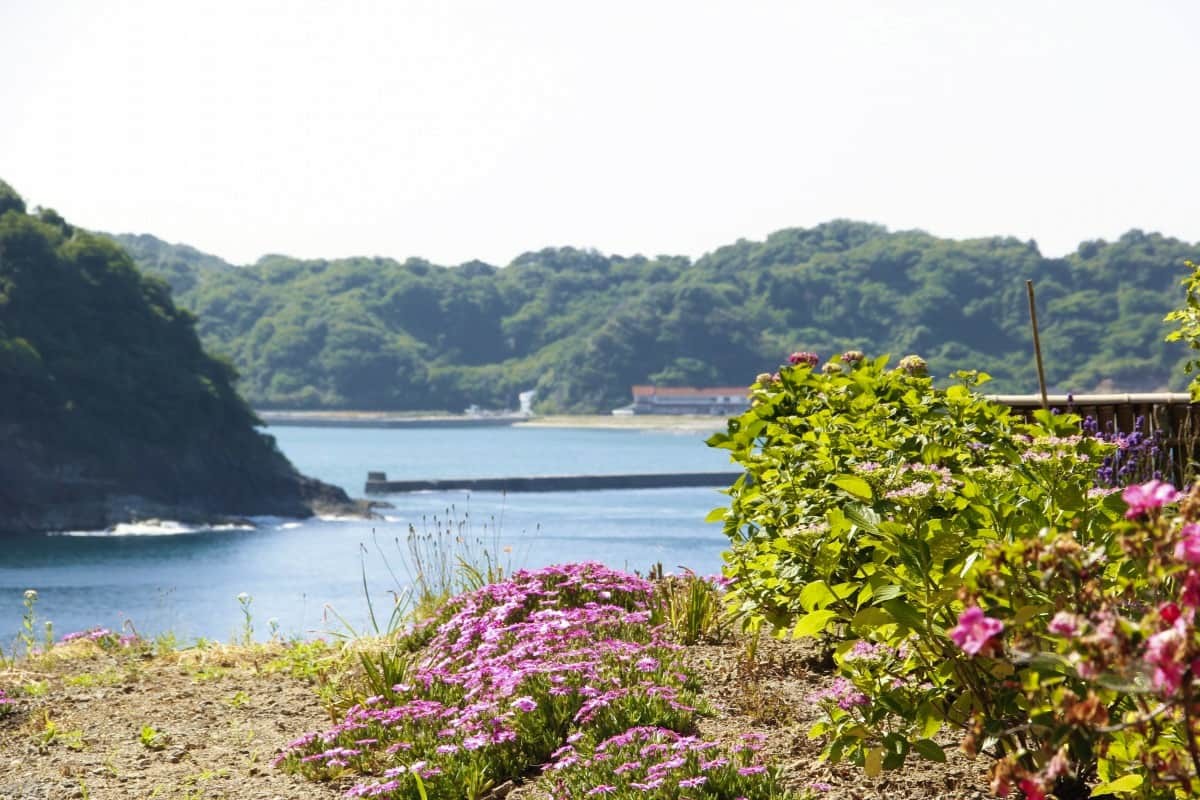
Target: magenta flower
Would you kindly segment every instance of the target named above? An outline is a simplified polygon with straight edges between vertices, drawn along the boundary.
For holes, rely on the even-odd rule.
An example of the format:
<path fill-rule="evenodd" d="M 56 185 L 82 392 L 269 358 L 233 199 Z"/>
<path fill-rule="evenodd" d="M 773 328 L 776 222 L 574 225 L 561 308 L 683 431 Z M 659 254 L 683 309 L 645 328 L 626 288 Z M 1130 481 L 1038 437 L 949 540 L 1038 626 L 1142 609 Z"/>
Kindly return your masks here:
<path fill-rule="evenodd" d="M 1064 611 L 1060 611 L 1053 617 L 1048 626 L 1049 632 L 1060 636 L 1069 637 L 1075 636 L 1078 630 L 1078 620 L 1074 615 Z"/>
<path fill-rule="evenodd" d="M 1180 596 L 1180 603 L 1189 608 L 1195 608 L 1200 607 L 1200 574 L 1194 569 L 1190 569 L 1184 578 L 1183 587 Z"/>
<path fill-rule="evenodd" d="M 1200 524 L 1188 523 L 1180 529 L 1180 538 L 1176 545 L 1175 556 L 1177 560 L 1193 564 L 1200 564 Z"/>
<path fill-rule="evenodd" d="M 1179 689 L 1184 671 L 1182 657 L 1185 646 L 1186 627 L 1183 619 L 1178 619 L 1171 627 L 1154 635 L 1149 638 L 1143 660 L 1154 667 L 1152 682 L 1156 688 L 1166 694 L 1173 694 Z"/>
<path fill-rule="evenodd" d="M 789 363 L 794 366 L 804 364 L 810 367 L 815 367 L 819 361 L 819 356 L 815 353 L 804 351 L 798 351 L 791 354 L 788 359 Z"/>
<path fill-rule="evenodd" d="M 987 644 L 990 639 L 1003 631 L 1004 627 L 1003 622 L 997 619 L 987 617 L 978 606 L 970 606 L 961 613 L 958 620 L 958 625 L 950 631 L 950 638 L 966 653 L 973 656 L 979 653 Z"/>
<path fill-rule="evenodd" d="M 1127 486 L 1121 495 L 1128 507 L 1125 515 L 1126 519 L 1135 519 L 1152 510 L 1177 501 L 1182 495 L 1171 484 L 1154 479 L 1143 484 Z"/>
<path fill-rule="evenodd" d="M 848 364 L 856 364 L 861 362 L 864 360 L 865 356 L 863 352 L 858 350 L 850 350 L 843 353 L 840 357 L 841 361 Z"/>
<path fill-rule="evenodd" d="M 533 711 L 537 706 L 536 700 L 529 696 L 522 696 L 511 702 L 511 706 L 519 711 L 527 713 Z"/>

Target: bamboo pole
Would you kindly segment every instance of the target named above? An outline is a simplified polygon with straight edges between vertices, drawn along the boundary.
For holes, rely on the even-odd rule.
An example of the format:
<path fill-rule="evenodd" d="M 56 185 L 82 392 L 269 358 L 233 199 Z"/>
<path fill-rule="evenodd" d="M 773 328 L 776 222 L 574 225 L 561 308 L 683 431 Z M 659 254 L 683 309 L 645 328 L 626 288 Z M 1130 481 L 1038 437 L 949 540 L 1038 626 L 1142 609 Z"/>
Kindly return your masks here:
<path fill-rule="evenodd" d="M 1049 407 L 1041 350 L 1033 281 L 1026 279 L 1026 284 L 1032 329 L 1035 355 L 1042 408 L 1047 411 Z"/>

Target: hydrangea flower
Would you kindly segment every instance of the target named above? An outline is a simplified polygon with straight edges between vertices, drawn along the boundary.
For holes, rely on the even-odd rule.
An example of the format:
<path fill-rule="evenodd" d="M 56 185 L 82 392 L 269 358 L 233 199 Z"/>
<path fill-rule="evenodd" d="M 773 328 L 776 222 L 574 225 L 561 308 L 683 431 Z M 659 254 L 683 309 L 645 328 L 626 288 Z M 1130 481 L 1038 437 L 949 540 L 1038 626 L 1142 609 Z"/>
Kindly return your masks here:
<path fill-rule="evenodd" d="M 1200 564 L 1200 524 L 1194 523 L 1187 523 L 1180 531 L 1180 538 L 1176 545 L 1174 553 L 1176 559 L 1191 564 Z"/>
<path fill-rule="evenodd" d="M 1142 484 L 1136 484 L 1126 487 L 1122 494 L 1122 498 L 1128 506 L 1125 516 L 1128 519 L 1135 519 L 1151 511 L 1177 501 L 1182 495 L 1169 483 L 1154 479 Z"/>
<path fill-rule="evenodd" d="M 991 638 L 1001 633 L 1004 628 L 1003 622 L 997 619 L 987 617 L 979 606 L 970 606 L 960 614 L 957 626 L 950 631 L 950 638 L 968 655 L 976 655 L 986 646 Z"/>
<path fill-rule="evenodd" d="M 907 373 L 912 376 L 923 377 L 928 375 L 928 366 L 926 361 L 918 355 L 911 354 L 902 358 L 898 363 L 898 369 Z"/>
<path fill-rule="evenodd" d="M 798 351 L 791 354 L 788 358 L 789 363 L 794 366 L 803 364 L 814 368 L 819 362 L 819 356 L 815 353 L 804 351 Z"/>
<path fill-rule="evenodd" d="M 848 350 L 839 357 L 841 361 L 848 364 L 857 364 L 861 362 L 865 359 L 865 355 L 862 351 L 856 350 Z"/>

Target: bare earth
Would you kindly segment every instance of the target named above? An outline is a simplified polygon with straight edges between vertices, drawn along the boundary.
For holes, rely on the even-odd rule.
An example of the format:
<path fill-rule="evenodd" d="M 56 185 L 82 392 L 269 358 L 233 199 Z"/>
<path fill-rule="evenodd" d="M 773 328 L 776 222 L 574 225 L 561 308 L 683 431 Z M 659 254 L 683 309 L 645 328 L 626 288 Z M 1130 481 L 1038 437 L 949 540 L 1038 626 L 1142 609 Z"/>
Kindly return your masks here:
<path fill-rule="evenodd" d="M 106 654 L 87 642 L 58 650 L 64 657 L 23 663 L 0 673 L 0 688 L 18 699 L 16 713 L 0 716 L 0 800 L 28 800 L 158 798 L 166 800 L 317 800 L 340 797 L 347 787 L 315 784 L 274 769 L 270 761 L 283 745 L 306 731 L 327 729 L 331 721 L 311 683 L 288 672 L 282 644 L 241 648 L 220 646 L 145 657 Z M 796 789 L 826 782 L 830 800 L 928 800 L 932 797 L 984 799 L 986 762 L 968 760 L 951 746 L 947 765 L 915 760 L 902 770 L 871 781 L 852 765 L 828 765 L 817 760 L 821 745 L 805 736 L 818 711 L 805 698 L 830 680 L 810 644 L 763 642 L 753 665 L 746 663 L 744 648 L 734 644 L 688 647 L 686 660 L 701 678 L 706 699 L 717 713 L 702 723 L 700 733 L 707 738 L 730 739 L 750 730 L 768 732 L 768 752 Z M 513 800 L 544 797 L 533 777 L 508 796 Z M 149 743 L 143 743 L 143 726 L 153 727 Z"/>

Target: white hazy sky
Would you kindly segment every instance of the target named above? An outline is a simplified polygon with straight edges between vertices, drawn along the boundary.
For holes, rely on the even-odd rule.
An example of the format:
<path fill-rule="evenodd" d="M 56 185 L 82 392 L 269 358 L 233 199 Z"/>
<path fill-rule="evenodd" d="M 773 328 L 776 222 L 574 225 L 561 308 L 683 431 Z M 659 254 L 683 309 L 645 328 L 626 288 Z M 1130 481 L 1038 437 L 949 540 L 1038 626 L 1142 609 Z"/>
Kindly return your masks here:
<path fill-rule="evenodd" d="M 726 243 L 843 216 L 958 238 L 1000 234 L 1036 239 L 1045 254 L 1060 255 L 1087 238 L 1114 238 L 1133 226 L 1200 241 L 1200 2 L 1173 2 L 801 2 L 435 0 L 387 2 L 96 0 L 0 0 L 0 174 L 33 204 L 53 207 L 75 224 L 115 232 L 149 232 L 245 264 L 270 251 L 305 257 L 381 255 L 456 263 L 475 258 L 503 264 L 522 251 L 566 244 L 622 254 L 699 254 Z"/>

